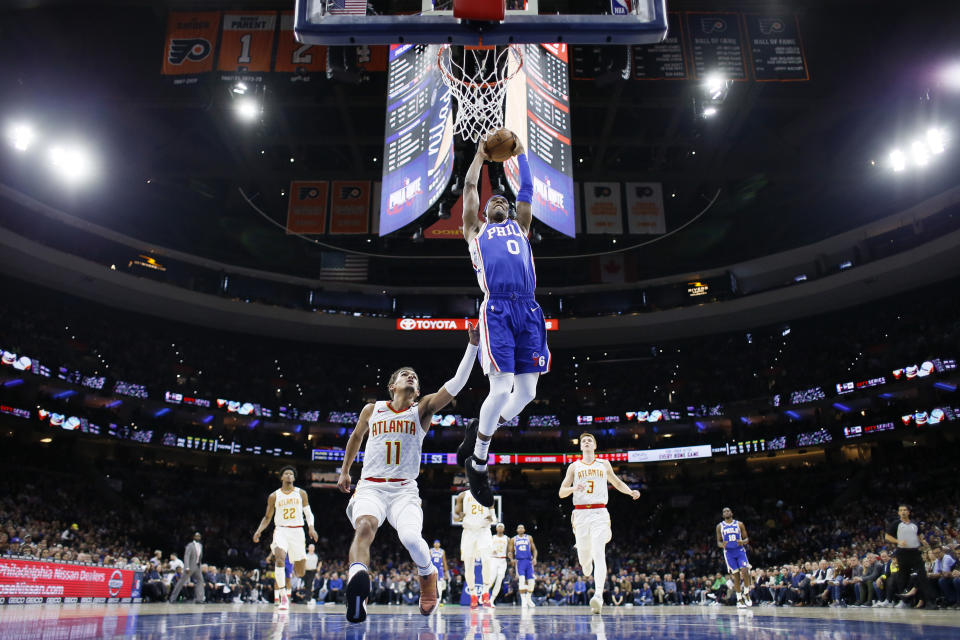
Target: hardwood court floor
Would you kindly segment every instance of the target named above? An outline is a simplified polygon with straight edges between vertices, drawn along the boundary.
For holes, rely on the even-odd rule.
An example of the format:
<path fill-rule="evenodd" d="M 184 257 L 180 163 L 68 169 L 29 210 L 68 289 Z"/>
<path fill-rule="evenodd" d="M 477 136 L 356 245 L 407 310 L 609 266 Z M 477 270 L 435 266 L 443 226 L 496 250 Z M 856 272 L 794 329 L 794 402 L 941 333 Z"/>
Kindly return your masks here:
<path fill-rule="evenodd" d="M 693 640 L 732 638 L 739 640 L 889 640 L 911 638 L 943 640 L 960 638 L 960 610 L 926 611 L 887 609 L 756 608 L 741 611 L 731 607 L 703 607 L 605 608 L 601 616 L 592 616 L 586 607 L 541 607 L 531 611 L 508 606 L 476 611 L 449 605 L 427 619 L 410 606 L 373 606 L 365 623 L 348 624 L 342 607 L 293 605 L 288 613 L 277 613 L 272 605 L 198 605 L 137 604 L 131 605 L 8 605 L 0 607 L 0 640 L 79 640 L 107 638 L 126 638 L 141 640 L 252 640 L 262 638 L 272 640 L 547 640 L 655 640 L 679 638 Z"/>

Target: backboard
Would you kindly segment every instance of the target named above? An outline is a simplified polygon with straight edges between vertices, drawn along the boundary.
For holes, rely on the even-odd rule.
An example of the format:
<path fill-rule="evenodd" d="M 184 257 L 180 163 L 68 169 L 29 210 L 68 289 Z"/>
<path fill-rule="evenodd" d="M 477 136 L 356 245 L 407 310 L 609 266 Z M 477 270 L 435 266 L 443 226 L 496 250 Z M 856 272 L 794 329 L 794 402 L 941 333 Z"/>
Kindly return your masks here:
<path fill-rule="evenodd" d="M 421 0 L 421 12 L 413 14 L 384 15 L 374 2 L 371 6 L 380 13 L 373 15 L 365 0 L 296 0 L 295 35 L 301 43 L 326 45 L 419 44 L 495 45 L 530 43 L 600 44 L 650 44 L 662 41 L 667 31 L 666 0 L 613 0 L 597 3 L 603 12 L 590 14 L 576 13 L 558 14 L 551 0 L 509 0 L 507 6 L 522 5 L 519 9 L 507 9 L 503 22 L 476 22 L 455 18 L 451 10 L 442 6 L 452 6 L 449 0 Z"/>

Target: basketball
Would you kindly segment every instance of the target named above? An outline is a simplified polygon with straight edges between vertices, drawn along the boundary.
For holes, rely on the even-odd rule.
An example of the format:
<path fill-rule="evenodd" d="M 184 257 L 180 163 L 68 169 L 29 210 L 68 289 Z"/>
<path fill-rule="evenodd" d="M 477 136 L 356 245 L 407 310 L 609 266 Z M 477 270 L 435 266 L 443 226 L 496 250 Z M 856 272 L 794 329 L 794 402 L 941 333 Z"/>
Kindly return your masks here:
<path fill-rule="evenodd" d="M 508 129 L 502 128 L 491 134 L 484 143 L 484 150 L 490 160 L 497 162 L 504 162 L 512 156 L 517 143 L 516 135 Z"/>

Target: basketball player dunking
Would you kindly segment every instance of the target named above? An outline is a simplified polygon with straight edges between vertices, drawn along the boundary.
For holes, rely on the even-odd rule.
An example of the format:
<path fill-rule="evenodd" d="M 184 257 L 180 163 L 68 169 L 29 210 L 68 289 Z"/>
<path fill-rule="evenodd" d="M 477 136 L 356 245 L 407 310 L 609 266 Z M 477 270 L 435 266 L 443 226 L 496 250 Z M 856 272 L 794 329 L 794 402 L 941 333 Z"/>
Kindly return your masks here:
<path fill-rule="evenodd" d="M 431 425 L 433 414 L 447 405 L 465 385 L 476 358 L 479 341 L 478 329 L 468 323 L 469 344 L 455 375 L 434 393 L 425 396 L 416 402 L 420 392 L 419 378 L 411 367 L 400 368 L 391 375 L 388 384 L 392 400 L 366 404 L 346 445 L 338 488 L 348 494 L 351 486 L 350 469 L 363 441 L 367 437 L 361 477 L 345 511 L 356 532 L 350 548 L 346 593 L 348 622 L 360 622 L 366 618 L 366 601 L 370 591 L 369 565 L 371 544 L 379 527 L 386 521 L 393 526 L 418 569 L 420 584 L 420 613 L 430 615 L 438 606 L 437 569 L 431 561 L 428 545 L 422 536 L 423 513 L 416 480 L 420 471 L 422 442 Z"/>
<path fill-rule="evenodd" d="M 477 608 L 480 602 L 486 607 L 492 607 L 489 590 L 492 580 L 492 568 L 491 564 L 492 540 L 490 529 L 497 519 L 493 508 L 487 508 L 480 504 L 469 491 L 463 491 L 457 495 L 454 508 L 454 520 L 462 523 L 461 546 L 461 559 L 464 564 L 464 571 L 472 609 Z M 472 570 L 478 558 L 481 562 L 482 585 L 476 585 L 476 571 Z"/>
<path fill-rule="evenodd" d="M 281 488 L 270 494 L 267 501 L 266 512 L 253 536 L 253 542 L 258 543 L 261 535 L 272 519 L 274 523 L 274 532 L 271 547 L 275 561 L 275 579 L 276 583 L 275 600 L 281 610 L 289 610 L 289 594 L 286 588 L 286 577 L 285 558 L 289 556 L 297 576 L 303 577 L 306 570 L 306 549 L 303 525 L 306 520 L 311 538 L 316 542 L 319 537 L 314 527 L 315 520 L 305 491 L 294 486 L 297 471 L 288 465 L 281 470 Z"/>
<path fill-rule="evenodd" d="M 479 421 L 469 422 L 457 454 L 457 463 L 465 467 L 471 491 L 480 504 L 491 508 L 494 502 L 487 475 L 487 460 L 490 441 L 501 420 L 511 420 L 535 397 L 538 376 L 550 370 L 550 353 L 547 347 L 544 315 L 534 296 L 536 278 L 532 250 L 528 239 L 532 218 L 531 204 L 533 185 L 527 158 L 518 140 L 513 151 L 518 157 L 520 184 L 514 213 L 507 198 L 501 195 L 491 197 L 485 205 L 485 220 L 482 224 L 478 217 L 480 203 L 477 185 L 486 155 L 481 144 L 466 174 L 463 195 L 463 232 L 478 281 L 485 296 L 480 308 L 480 362 L 490 385 L 490 392 L 481 407 Z"/>
<path fill-rule="evenodd" d="M 443 607 L 443 598 L 447 582 L 450 578 L 450 574 L 445 551 L 442 547 L 439 539 L 433 541 L 433 546 L 430 550 L 430 556 L 431 562 L 437 569 L 437 573 L 438 597 L 440 602 L 439 606 Z"/>
<path fill-rule="evenodd" d="M 752 578 L 749 572 L 750 567 L 744 547 L 749 541 L 745 526 L 742 522 L 735 520 L 731 509 L 727 507 L 722 510 L 723 519 L 716 527 L 717 546 L 723 550 L 727 568 L 732 577 L 736 592 L 737 608 L 745 608 L 753 605 L 749 595 L 749 589 L 752 584 Z"/>
<path fill-rule="evenodd" d="M 537 549 L 532 537 L 526 534 L 524 525 L 520 524 L 516 529 L 517 535 L 511 538 L 508 547 L 508 555 L 511 560 L 515 560 L 518 579 L 518 593 L 520 597 L 522 609 L 536 607 L 531 597 L 536 583 L 534 569 L 537 559 Z"/>
<path fill-rule="evenodd" d="M 569 466 L 559 491 L 559 498 L 573 496 L 574 511 L 571 520 L 579 561 L 585 577 L 594 576 L 595 592 L 590 601 L 591 612 L 600 614 L 603 603 L 603 592 L 607 571 L 605 559 L 605 546 L 612 537 L 609 512 L 606 507 L 608 500 L 608 483 L 621 492 L 637 500 L 641 492 L 632 489 L 616 476 L 609 461 L 596 458 L 596 437 L 589 433 L 582 433 L 578 440 L 583 457 Z"/>
<path fill-rule="evenodd" d="M 493 536 L 492 541 L 491 571 L 493 575 L 493 585 L 491 589 L 491 606 L 495 606 L 495 600 L 500 594 L 502 582 L 506 575 L 507 563 L 507 555 L 510 539 L 504 534 L 505 528 L 503 523 L 496 524 L 496 535 Z"/>

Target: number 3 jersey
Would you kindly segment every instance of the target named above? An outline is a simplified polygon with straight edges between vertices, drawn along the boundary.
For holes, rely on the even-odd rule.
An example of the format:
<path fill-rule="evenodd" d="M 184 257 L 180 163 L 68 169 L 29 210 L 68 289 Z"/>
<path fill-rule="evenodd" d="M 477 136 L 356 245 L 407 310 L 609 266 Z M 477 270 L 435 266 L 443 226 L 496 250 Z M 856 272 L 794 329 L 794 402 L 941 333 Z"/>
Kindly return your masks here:
<path fill-rule="evenodd" d="M 377 401 L 370 417 L 361 476 L 361 480 L 369 478 L 415 480 L 419 474 L 421 459 L 422 442 L 426 434 L 420 424 L 418 406 L 416 402 L 403 411 L 395 411 L 387 401 Z"/>
<path fill-rule="evenodd" d="M 601 504 L 606 505 L 608 501 L 608 481 L 606 468 L 599 459 L 595 459 L 591 464 L 586 464 L 581 460 L 576 460 L 571 465 L 574 471 L 573 482 L 574 489 L 573 498 L 573 505 L 594 505 Z"/>

